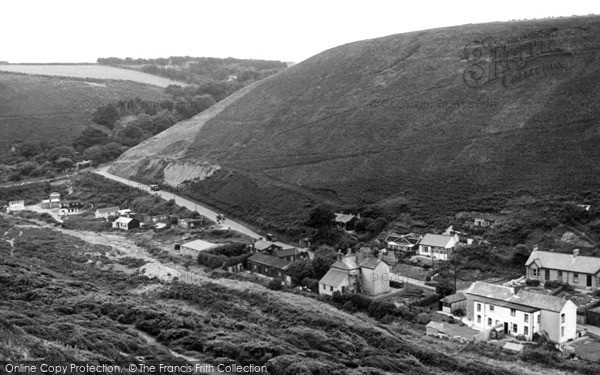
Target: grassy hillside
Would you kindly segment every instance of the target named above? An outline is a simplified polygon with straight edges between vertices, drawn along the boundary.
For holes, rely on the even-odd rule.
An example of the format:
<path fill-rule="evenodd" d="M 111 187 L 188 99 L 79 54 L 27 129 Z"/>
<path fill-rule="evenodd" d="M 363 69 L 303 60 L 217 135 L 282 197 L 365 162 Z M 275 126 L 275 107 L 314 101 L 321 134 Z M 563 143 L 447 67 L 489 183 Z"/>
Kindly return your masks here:
<path fill-rule="evenodd" d="M 4 73 L 0 73 L 0 133 L 0 160 L 7 155 L 13 143 L 19 141 L 35 142 L 40 141 L 56 141 L 63 144 L 70 144 L 86 126 L 93 125 L 92 115 L 99 105 L 106 105 L 115 101 L 139 98 L 149 101 L 159 101 L 171 98 L 164 93 L 162 88 L 145 84 L 122 81 L 104 81 L 75 79 Z"/>
<path fill-rule="evenodd" d="M 54 76 L 78 78 L 84 78 L 108 80 L 120 80 L 129 81 L 157 86 L 165 88 L 170 85 L 175 84 L 180 85 L 183 83 L 166 78 L 158 77 L 154 75 L 142 72 L 101 65 L 89 64 L 31 64 L 33 65 L 21 64 L 10 65 L 0 65 L 0 71 L 7 72 L 49 76 Z"/>
<path fill-rule="evenodd" d="M 43 228 L 22 219 L 2 216 L 0 220 L 2 239 L 0 246 L 0 360 L 13 362 L 49 358 L 55 361 L 119 364 L 196 361 L 200 363 L 266 366 L 269 374 L 375 374 L 398 373 L 423 374 L 529 374 L 558 372 L 520 361 L 515 357 L 491 350 L 496 358 L 481 357 L 459 344 L 425 338 L 422 329 L 412 329 L 398 317 L 395 324 L 374 324 L 370 318 L 341 311 L 330 305 L 302 295 L 271 291 L 257 284 L 207 275 L 195 267 L 186 279 L 192 283 L 166 283 L 140 275 L 135 271 L 141 264 L 155 262 L 144 250 L 132 244 L 133 240 L 125 237 L 114 242 L 118 247 L 104 245 L 100 234 L 80 232 L 77 237 L 49 228 Z M 584 369 L 590 374 L 598 368 L 580 362 L 565 370 Z M 161 266 L 181 271 L 182 267 L 175 263 Z M 136 259 L 130 257 L 127 250 L 136 254 Z M 484 348 L 478 348 L 477 353 L 486 352 Z"/>
<path fill-rule="evenodd" d="M 191 183 L 193 195 L 222 209 L 246 215 L 255 222 L 286 227 L 313 205 L 324 200 L 342 208 L 399 201 L 440 213 L 458 209 L 471 195 L 524 189 L 537 193 L 565 192 L 597 187 L 600 182 L 599 164 L 600 74 L 600 17 L 579 17 L 572 18 L 471 25 L 414 32 L 348 44 L 328 50 L 265 80 L 208 118 L 204 115 L 186 124 L 187 138 L 184 151 L 166 138 L 151 143 L 158 154 L 144 155 L 144 144 L 124 155 L 112 171 L 140 178 L 163 178 L 165 168 L 177 163 L 218 165 L 221 169 L 212 177 Z"/>

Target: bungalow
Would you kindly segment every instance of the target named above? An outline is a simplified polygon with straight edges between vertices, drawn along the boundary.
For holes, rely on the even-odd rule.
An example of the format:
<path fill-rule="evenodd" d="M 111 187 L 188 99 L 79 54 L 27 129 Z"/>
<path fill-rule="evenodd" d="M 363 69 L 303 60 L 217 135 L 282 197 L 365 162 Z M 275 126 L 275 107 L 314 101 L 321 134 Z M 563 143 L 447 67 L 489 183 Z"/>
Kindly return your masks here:
<path fill-rule="evenodd" d="M 334 222 L 342 229 L 348 231 L 353 230 L 354 228 L 355 223 L 360 219 L 360 215 L 355 216 L 355 215 L 339 213 L 335 213 L 335 217 Z"/>
<path fill-rule="evenodd" d="M 559 297 L 521 290 L 516 294 L 512 288 L 481 282 L 475 282 L 465 292 L 467 299 L 467 318 L 473 322 L 473 328 L 483 331 L 490 331 L 499 326 L 505 335 L 522 336 L 531 341 L 535 335 L 546 335 L 549 340 L 560 345 L 576 337 L 576 329 L 577 307 L 573 302 Z"/>
<path fill-rule="evenodd" d="M 418 254 L 439 260 L 450 260 L 451 258 L 453 249 L 459 244 L 459 237 L 456 235 L 452 236 L 448 235 L 441 235 L 431 234 L 427 233 L 421 240 L 419 244 Z"/>
<path fill-rule="evenodd" d="M 567 283 L 575 288 L 586 289 L 597 289 L 600 285 L 600 257 L 580 256 L 578 249 L 573 250 L 572 254 L 541 251 L 534 247 L 534 250 L 529 257 L 526 263 L 526 277 L 530 279 L 536 279 L 542 282 L 556 280 Z"/>
<path fill-rule="evenodd" d="M 474 218 L 473 221 L 473 226 L 476 227 L 486 228 L 491 226 L 494 224 L 495 220 L 490 216 L 485 215 L 481 215 L 479 216 Z"/>
<path fill-rule="evenodd" d="M 119 207 L 113 206 L 115 207 L 100 208 L 95 211 L 95 217 L 96 219 L 100 218 L 107 219 L 111 216 L 116 216 L 118 211 L 120 210 Z"/>
<path fill-rule="evenodd" d="M 286 275 L 286 271 L 292 263 L 288 261 L 272 256 L 258 253 L 251 256 L 247 260 L 249 269 L 251 272 L 255 272 L 269 277 L 279 278 L 284 279 Z"/>
<path fill-rule="evenodd" d="M 416 252 L 419 243 L 421 239 L 420 237 L 412 233 L 403 235 L 399 235 L 394 233 L 389 233 L 383 240 L 386 245 L 386 249 L 393 251 L 397 255 Z"/>
<path fill-rule="evenodd" d="M 137 219 L 128 217 L 119 217 L 112 223 L 112 227 L 114 228 L 126 230 L 130 230 L 135 229 L 140 227 L 140 223 Z"/>
<path fill-rule="evenodd" d="M 193 241 L 185 243 L 181 245 L 180 249 L 184 254 L 193 256 L 198 255 L 199 252 L 213 248 L 217 247 L 219 245 L 209 242 L 198 239 Z"/>
<path fill-rule="evenodd" d="M 24 200 L 13 200 L 15 201 L 10 201 L 8 202 L 8 206 L 5 206 L 6 212 L 7 213 L 9 213 L 23 210 L 25 209 L 25 205 Z"/>
<path fill-rule="evenodd" d="M 166 214 L 156 215 L 142 214 L 136 215 L 137 219 L 144 223 L 151 224 L 161 223 L 165 223 L 170 221 L 170 215 Z"/>
<path fill-rule="evenodd" d="M 449 295 L 440 300 L 440 310 L 447 313 L 454 314 L 457 310 L 461 310 L 464 312 L 466 308 L 467 299 L 465 295 L 459 292 L 455 294 Z"/>
<path fill-rule="evenodd" d="M 261 240 L 253 242 L 252 247 L 254 251 L 274 256 L 278 258 L 283 259 L 290 261 L 295 261 L 299 257 L 299 253 L 297 249 L 293 246 L 280 242 L 273 242 Z"/>
<path fill-rule="evenodd" d="M 81 213 L 81 209 L 84 208 L 82 204 L 78 202 L 70 202 L 66 203 L 61 203 L 61 207 L 59 210 L 58 215 L 63 216 L 76 215 Z"/>

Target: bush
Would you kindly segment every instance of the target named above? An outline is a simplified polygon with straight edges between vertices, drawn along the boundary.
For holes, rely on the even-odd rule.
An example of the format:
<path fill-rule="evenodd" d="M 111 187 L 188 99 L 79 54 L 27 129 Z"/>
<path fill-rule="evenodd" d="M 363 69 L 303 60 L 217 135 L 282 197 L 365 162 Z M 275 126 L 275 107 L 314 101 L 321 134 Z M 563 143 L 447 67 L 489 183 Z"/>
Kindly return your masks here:
<path fill-rule="evenodd" d="M 525 284 L 528 286 L 536 287 L 540 285 L 540 280 L 538 279 L 526 279 Z"/>
<path fill-rule="evenodd" d="M 397 288 L 399 289 L 404 287 L 404 283 L 399 281 L 391 280 L 390 279 L 389 286 L 392 288 Z"/>
<path fill-rule="evenodd" d="M 435 303 L 438 303 L 441 298 L 439 297 L 441 296 L 436 293 L 435 293 L 422 298 L 422 299 L 412 303 L 411 306 L 413 306 L 424 307 L 429 306 Z"/>
<path fill-rule="evenodd" d="M 278 278 L 274 278 L 268 283 L 267 288 L 271 290 L 282 290 L 283 288 L 283 282 L 282 280 Z"/>
<path fill-rule="evenodd" d="M 388 315 L 396 315 L 397 313 L 395 305 L 393 303 L 385 301 L 373 300 L 369 306 L 368 311 L 369 316 L 373 317 L 377 319 L 381 319 Z"/>
<path fill-rule="evenodd" d="M 462 308 L 458 308 L 453 311 L 453 315 L 460 317 L 464 317 L 465 315 L 465 313 L 463 309 Z"/>
<path fill-rule="evenodd" d="M 372 299 L 364 295 L 358 294 L 353 294 L 349 297 L 355 307 L 359 310 L 364 311 L 366 311 L 369 307 L 372 301 Z"/>
<path fill-rule="evenodd" d="M 431 320 L 429 314 L 425 313 L 421 313 L 417 315 L 416 320 L 415 320 L 417 324 L 425 325 L 429 323 Z"/>

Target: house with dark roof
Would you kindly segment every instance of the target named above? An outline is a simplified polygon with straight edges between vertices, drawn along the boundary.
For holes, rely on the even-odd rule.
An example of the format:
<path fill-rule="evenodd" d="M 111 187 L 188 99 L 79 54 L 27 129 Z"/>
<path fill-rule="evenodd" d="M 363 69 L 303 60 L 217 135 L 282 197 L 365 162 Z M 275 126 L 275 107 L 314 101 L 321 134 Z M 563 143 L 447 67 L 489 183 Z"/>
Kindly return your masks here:
<path fill-rule="evenodd" d="M 111 216 L 117 216 L 117 212 L 121 209 L 119 207 L 116 206 L 112 207 L 100 208 L 95 211 L 95 217 L 96 219 L 100 218 L 107 219 Z"/>
<path fill-rule="evenodd" d="M 557 280 L 568 284 L 580 289 L 597 289 L 600 285 L 600 257 L 583 256 L 579 255 L 579 250 L 575 249 L 571 254 L 545 251 L 540 251 L 534 248 L 526 263 L 526 277 L 530 279 L 536 279 L 542 282 Z"/>
<path fill-rule="evenodd" d="M 444 235 L 430 234 L 428 233 L 423 237 L 419 243 L 418 255 L 426 256 L 438 260 L 450 260 L 452 255 L 453 250 L 459 243 L 459 239 L 458 235 Z"/>
<path fill-rule="evenodd" d="M 257 240 L 252 245 L 253 250 L 257 252 L 266 254 L 290 261 L 295 261 L 299 256 L 299 252 L 296 247 L 277 241 L 273 242 L 271 241 Z"/>
<path fill-rule="evenodd" d="M 126 230 L 130 230 L 135 229 L 140 227 L 140 223 L 137 219 L 130 217 L 126 217 L 122 216 L 118 218 L 112 223 L 112 227 L 118 229 Z"/>
<path fill-rule="evenodd" d="M 335 216 L 334 221 L 340 228 L 344 230 L 349 231 L 353 230 L 354 228 L 355 223 L 360 219 L 359 215 L 356 216 L 351 214 L 335 213 Z"/>
<path fill-rule="evenodd" d="M 517 294 L 513 288 L 481 282 L 475 282 L 465 292 L 467 299 L 467 318 L 473 322 L 473 328 L 482 331 L 490 332 L 498 327 L 506 334 L 514 336 L 522 336 L 529 340 L 534 339 L 537 335 L 545 336 L 551 341 L 558 344 L 562 344 L 576 337 L 577 306 L 571 301 L 558 297 L 525 290 L 520 290 Z"/>
<path fill-rule="evenodd" d="M 258 273 L 269 277 L 285 279 L 287 270 L 292 263 L 286 260 L 277 258 L 277 257 L 265 254 L 257 253 L 248 258 L 248 266 L 250 271 Z"/>

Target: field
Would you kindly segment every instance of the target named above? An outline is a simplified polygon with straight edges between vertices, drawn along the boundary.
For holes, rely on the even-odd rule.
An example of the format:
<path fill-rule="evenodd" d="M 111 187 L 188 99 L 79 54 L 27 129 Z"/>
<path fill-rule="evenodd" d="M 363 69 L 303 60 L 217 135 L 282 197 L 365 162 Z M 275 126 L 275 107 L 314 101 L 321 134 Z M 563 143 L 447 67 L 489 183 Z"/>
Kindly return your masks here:
<path fill-rule="evenodd" d="M 107 106 L 109 102 L 138 98 L 149 101 L 165 100 L 170 98 L 161 87 L 128 81 L 105 81 L 74 79 L 6 73 L 0 73 L 0 148 L 0 161 L 6 156 L 14 141 L 55 141 L 61 144 L 70 144 L 87 125 L 94 125 L 91 117 L 98 106 Z"/>
<path fill-rule="evenodd" d="M 161 87 L 165 88 L 169 85 L 184 85 L 186 84 L 165 78 L 137 71 L 106 66 L 93 64 L 89 64 L 79 65 L 75 64 L 53 65 L 33 65 L 19 64 L 17 65 L 0 65 L 0 72 L 6 72 L 36 75 L 82 78 L 105 80 L 114 80 L 129 81 Z"/>

